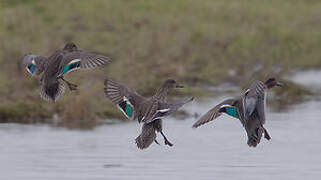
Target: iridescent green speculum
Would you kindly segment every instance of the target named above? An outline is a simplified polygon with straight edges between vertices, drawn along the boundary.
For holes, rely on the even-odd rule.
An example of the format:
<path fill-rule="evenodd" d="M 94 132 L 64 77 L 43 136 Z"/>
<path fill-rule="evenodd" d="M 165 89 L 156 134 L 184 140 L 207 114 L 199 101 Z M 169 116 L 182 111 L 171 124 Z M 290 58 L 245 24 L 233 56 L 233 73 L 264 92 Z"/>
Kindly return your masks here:
<path fill-rule="evenodd" d="M 130 104 L 126 104 L 125 110 L 125 114 L 126 113 L 128 117 L 131 117 L 133 112 L 133 109 Z"/>
<path fill-rule="evenodd" d="M 73 69 L 80 67 L 80 62 L 75 62 L 70 64 L 69 64 L 65 66 L 64 67 L 62 73 L 62 74 L 66 74 L 67 73 Z"/>
<path fill-rule="evenodd" d="M 131 118 L 133 114 L 134 109 L 133 108 L 133 107 L 127 99 L 124 99 L 124 101 L 121 101 L 118 105 L 118 106 L 125 115 L 129 118 Z"/>
<path fill-rule="evenodd" d="M 236 118 L 239 118 L 239 115 L 237 109 L 234 107 L 225 107 L 226 113 L 227 114 Z"/>

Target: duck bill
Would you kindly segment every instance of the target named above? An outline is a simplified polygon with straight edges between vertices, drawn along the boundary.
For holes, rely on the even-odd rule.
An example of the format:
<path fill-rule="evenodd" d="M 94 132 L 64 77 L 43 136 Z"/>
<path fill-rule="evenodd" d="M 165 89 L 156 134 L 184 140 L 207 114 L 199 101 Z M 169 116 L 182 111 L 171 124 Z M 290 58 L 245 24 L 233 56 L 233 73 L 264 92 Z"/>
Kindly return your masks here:
<path fill-rule="evenodd" d="M 177 84 L 176 87 L 177 88 L 184 88 L 184 86 L 182 85 Z"/>

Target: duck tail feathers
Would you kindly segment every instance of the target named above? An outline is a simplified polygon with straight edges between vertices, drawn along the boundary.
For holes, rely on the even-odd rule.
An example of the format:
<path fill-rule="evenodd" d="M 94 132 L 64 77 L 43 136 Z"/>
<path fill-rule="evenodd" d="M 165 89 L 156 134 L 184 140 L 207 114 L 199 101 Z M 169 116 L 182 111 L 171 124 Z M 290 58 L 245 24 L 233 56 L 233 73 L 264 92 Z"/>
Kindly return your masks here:
<path fill-rule="evenodd" d="M 155 129 L 153 123 L 148 123 L 143 125 L 141 134 L 135 139 L 136 144 L 139 149 L 145 149 L 149 147 L 156 139 L 156 134 Z"/>
<path fill-rule="evenodd" d="M 40 94 L 41 98 L 47 101 L 51 101 L 54 102 L 58 100 L 60 96 L 64 94 L 65 90 L 65 88 L 64 84 L 58 81 L 56 81 L 56 82 L 50 85 L 43 85 L 40 91 Z"/>

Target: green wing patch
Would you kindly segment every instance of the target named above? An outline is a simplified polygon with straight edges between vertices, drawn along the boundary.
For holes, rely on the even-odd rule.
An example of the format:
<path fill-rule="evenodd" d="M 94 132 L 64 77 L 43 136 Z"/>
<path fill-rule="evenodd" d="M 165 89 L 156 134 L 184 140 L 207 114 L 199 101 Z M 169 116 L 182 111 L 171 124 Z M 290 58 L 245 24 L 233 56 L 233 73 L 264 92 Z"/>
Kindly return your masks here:
<path fill-rule="evenodd" d="M 227 114 L 233 117 L 238 118 L 239 118 L 239 115 L 237 109 L 234 107 L 225 107 L 226 111 L 226 115 Z"/>
<path fill-rule="evenodd" d="M 64 67 L 61 74 L 63 75 L 75 70 L 80 69 L 80 60 L 74 60 L 72 61 L 68 64 L 65 66 Z"/>
<path fill-rule="evenodd" d="M 133 113 L 133 108 L 130 104 L 126 104 L 125 112 L 129 118 L 130 117 L 131 117 Z"/>
<path fill-rule="evenodd" d="M 132 119 L 134 112 L 134 108 L 132 104 L 130 103 L 128 99 L 124 97 L 124 100 L 120 102 L 117 106 L 124 114 L 127 118 Z"/>

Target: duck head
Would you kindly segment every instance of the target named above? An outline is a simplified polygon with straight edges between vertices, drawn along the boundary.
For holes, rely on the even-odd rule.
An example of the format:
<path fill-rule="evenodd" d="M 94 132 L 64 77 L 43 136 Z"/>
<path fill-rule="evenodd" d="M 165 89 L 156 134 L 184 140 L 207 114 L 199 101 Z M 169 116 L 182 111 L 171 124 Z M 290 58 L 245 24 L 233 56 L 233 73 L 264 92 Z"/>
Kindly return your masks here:
<path fill-rule="evenodd" d="M 167 82 L 166 80 L 163 86 L 163 87 L 169 89 L 178 88 L 182 88 L 185 87 L 179 84 L 174 80 L 170 79 L 167 80 Z"/>
<path fill-rule="evenodd" d="M 283 87 L 283 83 L 278 82 L 275 78 L 270 78 L 265 82 L 265 86 L 266 85 L 268 89 L 272 88 L 276 86 Z"/>
<path fill-rule="evenodd" d="M 63 49 L 70 52 L 74 51 L 78 49 L 76 45 L 77 44 L 72 43 L 74 42 L 70 42 L 66 44 Z"/>

